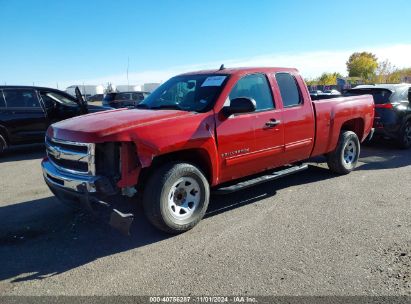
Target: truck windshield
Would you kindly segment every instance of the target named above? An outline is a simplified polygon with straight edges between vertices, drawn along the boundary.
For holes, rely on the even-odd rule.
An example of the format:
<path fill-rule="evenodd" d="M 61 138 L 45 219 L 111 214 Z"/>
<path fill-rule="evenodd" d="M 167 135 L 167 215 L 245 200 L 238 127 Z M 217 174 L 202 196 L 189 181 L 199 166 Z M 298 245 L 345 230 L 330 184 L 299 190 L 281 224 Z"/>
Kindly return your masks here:
<path fill-rule="evenodd" d="M 156 109 L 174 109 L 186 111 L 205 112 L 209 110 L 214 104 L 217 98 L 228 79 L 228 75 L 204 74 L 199 74 L 195 75 L 185 75 L 173 77 L 159 87 L 137 106 L 137 108 Z"/>

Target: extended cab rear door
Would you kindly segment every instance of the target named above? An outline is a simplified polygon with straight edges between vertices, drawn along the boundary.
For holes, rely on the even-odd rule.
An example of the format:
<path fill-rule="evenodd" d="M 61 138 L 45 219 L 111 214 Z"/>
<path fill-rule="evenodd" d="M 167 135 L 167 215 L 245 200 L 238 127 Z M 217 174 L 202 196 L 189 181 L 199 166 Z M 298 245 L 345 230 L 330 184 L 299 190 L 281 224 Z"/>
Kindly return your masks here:
<path fill-rule="evenodd" d="M 283 155 L 284 164 L 303 160 L 309 158 L 314 145 L 315 127 L 315 118 L 310 98 L 305 87 L 305 84 L 298 73 L 288 72 L 278 72 L 271 76 L 275 80 L 283 107 L 282 116 L 282 123 L 284 127 L 284 139 L 285 151 Z"/>

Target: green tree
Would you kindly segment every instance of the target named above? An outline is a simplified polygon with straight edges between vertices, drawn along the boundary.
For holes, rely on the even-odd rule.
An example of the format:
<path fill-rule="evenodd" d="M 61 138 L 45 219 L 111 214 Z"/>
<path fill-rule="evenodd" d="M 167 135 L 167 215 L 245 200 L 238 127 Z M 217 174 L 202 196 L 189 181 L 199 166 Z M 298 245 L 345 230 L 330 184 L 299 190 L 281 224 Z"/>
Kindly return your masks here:
<path fill-rule="evenodd" d="M 405 80 L 403 79 L 406 77 L 407 77 L 411 78 L 411 68 L 405 68 L 401 69 L 396 69 L 390 73 L 387 77 L 387 83 L 399 83 Z"/>
<path fill-rule="evenodd" d="M 360 77 L 366 81 L 370 81 L 375 76 L 375 72 L 378 66 L 378 61 L 377 56 L 373 54 L 368 52 L 356 52 L 351 55 L 346 63 L 348 74 L 349 72 L 349 77 Z"/>
<path fill-rule="evenodd" d="M 374 80 L 375 83 L 383 83 L 396 82 L 400 81 L 398 79 L 397 81 L 393 79 L 393 75 L 397 75 L 399 73 L 396 73 L 398 69 L 394 66 L 391 63 L 388 59 L 387 60 L 379 62 L 376 70 L 376 74 Z M 395 79 L 398 76 L 394 76 Z"/>
<path fill-rule="evenodd" d="M 313 79 L 309 79 L 308 78 L 304 79 L 304 80 L 307 86 L 311 86 L 318 85 L 318 78 Z"/>
<path fill-rule="evenodd" d="M 323 85 L 336 85 L 337 83 L 337 78 L 341 78 L 343 76 L 339 73 L 333 72 L 335 73 L 323 73 L 318 79 L 318 84 Z"/>

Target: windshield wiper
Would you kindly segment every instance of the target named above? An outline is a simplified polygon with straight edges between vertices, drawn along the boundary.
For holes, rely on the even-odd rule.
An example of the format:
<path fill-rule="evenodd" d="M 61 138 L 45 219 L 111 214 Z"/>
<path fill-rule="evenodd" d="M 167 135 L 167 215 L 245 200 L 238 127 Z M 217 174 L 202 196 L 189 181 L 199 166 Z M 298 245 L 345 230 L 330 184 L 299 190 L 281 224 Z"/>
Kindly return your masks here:
<path fill-rule="evenodd" d="M 149 109 L 149 106 L 146 104 L 139 104 L 135 106 L 136 108 L 143 109 Z"/>

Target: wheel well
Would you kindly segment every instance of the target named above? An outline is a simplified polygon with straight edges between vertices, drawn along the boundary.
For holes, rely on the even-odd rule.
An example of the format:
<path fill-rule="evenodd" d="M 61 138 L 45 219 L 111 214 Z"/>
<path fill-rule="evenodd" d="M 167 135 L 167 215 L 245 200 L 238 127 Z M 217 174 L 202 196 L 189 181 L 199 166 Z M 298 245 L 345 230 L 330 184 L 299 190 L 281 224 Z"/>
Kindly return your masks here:
<path fill-rule="evenodd" d="M 357 118 L 355 119 L 354 119 L 347 121 L 342 125 L 341 130 L 347 131 L 351 131 L 355 133 L 361 142 L 362 139 L 364 134 L 364 122 L 362 118 Z"/>
<path fill-rule="evenodd" d="M 166 163 L 173 162 L 186 162 L 191 164 L 195 166 L 202 171 L 208 181 L 211 183 L 212 177 L 212 164 L 207 152 L 202 149 L 189 149 L 160 155 L 154 158 L 150 166 L 143 169 L 140 176 L 140 179 L 144 184 L 149 174 L 159 167 Z"/>

